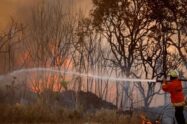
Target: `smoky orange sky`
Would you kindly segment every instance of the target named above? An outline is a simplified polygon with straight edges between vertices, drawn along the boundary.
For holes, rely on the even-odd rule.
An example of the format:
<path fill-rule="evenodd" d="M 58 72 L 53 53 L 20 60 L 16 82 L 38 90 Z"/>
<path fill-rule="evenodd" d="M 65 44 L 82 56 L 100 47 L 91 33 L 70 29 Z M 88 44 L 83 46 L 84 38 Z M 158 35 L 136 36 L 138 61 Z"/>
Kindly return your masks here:
<path fill-rule="evenodd" d="M 11 18 L 14 18 L 16 20 L 20 20 L 26 16 L 29 10 L 28 7 L 30 7 L 34 4 L 35 4 L 40 0 L 0 0 L 0 28 L 1 30 L 5 28 L 10 22 Z"/>
<path fill-rule="evenodd" d="M 11 18 L 19 22 L 19 21 L 21 22 L 26 19 L 30 17 L 28 17 L 30 14 L 31 8 L 35 5 L 40 4 L 38 3 L 42 0 L 0 0 L 0 30 L 2 30 L 6 28 L 6 27 L 10 22 Z M 84 10 L 84 9 L 88 10 L 90 6 L 91 2 L 91 0 L 73 0 L 75 4 L 76 4 Z M 56 0 L 52 0 L 50 1 L 54 1 Z M 66 0 L 68 1 L 70 0 Z"/>

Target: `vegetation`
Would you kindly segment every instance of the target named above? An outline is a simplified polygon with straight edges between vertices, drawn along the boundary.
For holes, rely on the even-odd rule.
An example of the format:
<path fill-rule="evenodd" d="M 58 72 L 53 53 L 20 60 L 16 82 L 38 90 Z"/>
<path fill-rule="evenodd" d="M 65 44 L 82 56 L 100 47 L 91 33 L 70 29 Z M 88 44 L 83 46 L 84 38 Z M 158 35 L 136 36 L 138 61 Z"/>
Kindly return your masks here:
<path fill-rule="evenodd" d="M 143 107 L 146 111 L 150 106 L 155 96 L 162 93 L 160 87 L 161 85 L 154 82 L 143 82 L 115 81 L 105 80 L 87 77 L 85 78 L 74 75 L 70 77 L 68 74 L 62 72 L 56 73 L 45 71 L 38 72 L 37 68 L 53 69 L 66 71 L 68 70 L 87 75 L 92 74 L 132 78 L 155 79 L 161 77 L 165 77 L 170 69 L 179 69 L 181 76 L 185 73 L 187 65 L 187 15 L 187 6 L 186 0 L 92 0 L 93 7 L 87 17 L 83 10 L 75 9 L 75 3 L 71 2 L 64 4 L 64 0 L 54 0 L 54 3 L 49 0 L 43 0 L 38 5 L 31 8 L 31 16 L 23 23 L 17 22 L 12 18 L 6 30 L 0 33 L 0 75 L 0 84 L 0 98 L 2 102 L 0 117 L 2 121 L 11 123 L 17 120 L 21 122 L 36 122 L 39 120 L 42 122 L 56 123 L 57 120 L 63 122 L 63 119 L 69 123 L 73 123 L 79 120 L 86 123 L 88 121 L 107 123 L 112 123 L 116 122 L 123 123 L 133 123 L 129 117 L 123 116 L 116 116 L 114 111 L 102 110 L 91 115 L 91 113 L 85 114 L 80 111 L 83 106 L 82 92 L 93 93 L 102 100 L 111 102 L 115 105 L 117 109 L 127 109 L 132 112 L 139 108 Z M 72 110 L 67 110 L 63 105 L 59 110 L 55 111 L 48 106 L 54 104 L 59 100 L 61 94 L 66 91 L 74 91 L 73 95 L 67 96 L 73 99 L 75 104 Z M 36 68 L 34 72 L 10 73 L 18 70 L 26 68 Z M 33 101 L 31 105 L 23 106 L 20 101 L 27 98 L 27 100 Z M 36 98 L 39 98 L 39 105 Z"/>
<path fill-rule="evenodd" d="M 63 123 L 67 124 L 69 123 L 74 124 L 93 123 L 106 124 L 104 123 L 115 124 L 115 123 L 122 124 L 129 123 L 136 124 L 140 122 L 140 117 L 137 115 L 133 115 L 133 120 L 128 114 L 126 115 L 121 115 L 117 114 L 117 112 L 113 110 L 107 110 L 103 109 L 99 110 L 95 113 L 86 113 L 79 111 L 67 109 L 63 107 L 54 110 L 52 107 L 46 106 L 43 104 L 37 104 L 27 105 L 27 106 L 19 104 L 13 105 L 1 104 L 0 107 L 1 112 L 0 115 L 0 122 L 3 123 L 50 123 L 48 124 L 53 123 L 53 124 L 58 123 Z"/>

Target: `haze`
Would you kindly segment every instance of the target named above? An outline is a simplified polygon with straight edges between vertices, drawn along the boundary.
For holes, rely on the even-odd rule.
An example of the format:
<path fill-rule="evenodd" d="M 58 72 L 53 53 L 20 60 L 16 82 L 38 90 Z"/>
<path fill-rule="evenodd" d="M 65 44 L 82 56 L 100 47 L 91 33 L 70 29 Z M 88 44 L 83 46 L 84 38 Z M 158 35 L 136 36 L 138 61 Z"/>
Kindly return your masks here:
<path fill-rule="evenodd" d="M 31 10 L 32 7 L 39 4 L 42 0 L 0 0 L 0 30 L 1 30 L 5 29 L 8 24 L 10 23 L 11 18 L 19 22 L 23 22 L 27 19 L 29 18 Z M 91 1 L 92 0 L 72 0 L 77 6 L 84 10 L 88 10 L 90 9 Z M 64 0 L 64 2 L 68 2 L 71 0 Z M 56 0 L 52 0 L 50 1 L 54 1 Z"/>

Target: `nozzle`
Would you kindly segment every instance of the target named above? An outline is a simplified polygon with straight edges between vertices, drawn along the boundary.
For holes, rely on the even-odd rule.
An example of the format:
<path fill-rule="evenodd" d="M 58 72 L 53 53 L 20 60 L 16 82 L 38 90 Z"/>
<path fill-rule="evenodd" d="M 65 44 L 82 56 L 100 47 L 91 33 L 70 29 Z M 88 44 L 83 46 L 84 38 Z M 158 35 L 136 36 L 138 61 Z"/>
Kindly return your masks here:
<path fill-rule="evenodd" d="M 156 82 L 161 82 L 161 84 L 164 80 L 159 79 L 157 79 Z M 177 80 L 183 81 L 187 81 L 187 79 L 179 79 Z M 166 80 L 164 81 L 169 82 L 172 80 Z"/>

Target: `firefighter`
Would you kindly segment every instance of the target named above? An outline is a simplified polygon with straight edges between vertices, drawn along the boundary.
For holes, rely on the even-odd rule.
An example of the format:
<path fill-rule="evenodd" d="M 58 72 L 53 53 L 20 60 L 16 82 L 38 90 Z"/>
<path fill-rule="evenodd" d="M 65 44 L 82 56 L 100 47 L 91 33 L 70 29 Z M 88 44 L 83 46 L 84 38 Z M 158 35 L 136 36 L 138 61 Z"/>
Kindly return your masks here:
<path fill-rule="evenodd" d="M 162 88 L 165 92 L 169 92 L 170 94 L 171 102 L 175 108 L 175 117 L 177 121 L 178 124 L 185 124 L 185 120 L 183 112 L 184 107 L 185 103 L 185 98 L 182 88 L 182 83 L 178 78 L 179 76 L 179 72 L 176 70 L 171 70 L 168 75 L 170 76 L 170 80 L 168 83 L 165 79 L 162 84 Z"/>

